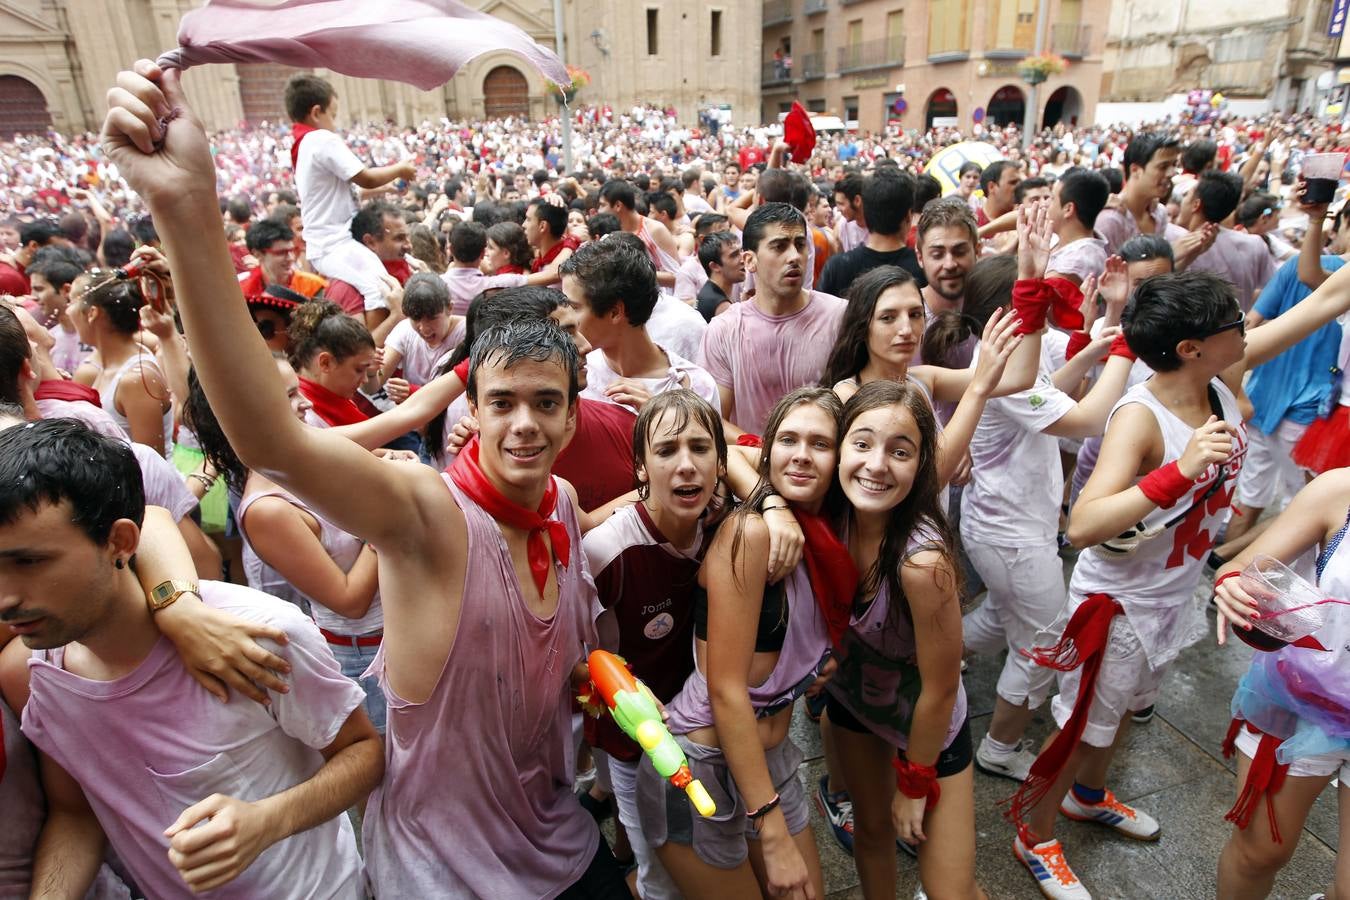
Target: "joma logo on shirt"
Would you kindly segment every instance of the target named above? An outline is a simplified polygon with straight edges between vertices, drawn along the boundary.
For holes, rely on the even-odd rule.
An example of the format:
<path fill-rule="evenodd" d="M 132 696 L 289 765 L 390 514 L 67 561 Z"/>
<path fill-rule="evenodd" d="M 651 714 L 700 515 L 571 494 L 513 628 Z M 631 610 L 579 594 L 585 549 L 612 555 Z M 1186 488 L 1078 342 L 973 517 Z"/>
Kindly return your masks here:
<path fill-rule="evenodd" d="M 645 616 L 665 610 L 671 607 L 673 604 L 672 598 L 668 598 L 658 603 L 644 605 L 641 610 L 640 614 Z"/>

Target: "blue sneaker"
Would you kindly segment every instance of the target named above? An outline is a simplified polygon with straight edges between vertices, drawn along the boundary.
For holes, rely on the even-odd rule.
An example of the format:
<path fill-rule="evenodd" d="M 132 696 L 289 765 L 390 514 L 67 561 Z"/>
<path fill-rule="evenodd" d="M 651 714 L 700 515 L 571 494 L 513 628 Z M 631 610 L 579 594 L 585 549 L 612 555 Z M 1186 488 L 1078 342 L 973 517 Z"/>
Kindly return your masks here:
<path fill-rule="evenodd" d="M 847 791 L 828 793 L 828 776 L 821 776 L 815 796 L 816 804 L 822 816 L 830 825 L 835 838 L 843 850 L 851 856 L 853 852 L 853 807 Z"/>

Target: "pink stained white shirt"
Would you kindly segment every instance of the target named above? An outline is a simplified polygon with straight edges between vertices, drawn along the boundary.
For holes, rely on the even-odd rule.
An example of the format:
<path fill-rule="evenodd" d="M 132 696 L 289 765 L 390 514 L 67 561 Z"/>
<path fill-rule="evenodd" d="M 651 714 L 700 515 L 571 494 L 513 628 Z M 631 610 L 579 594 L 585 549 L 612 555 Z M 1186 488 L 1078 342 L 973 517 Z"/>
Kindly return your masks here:
<path fill-rule="evenodd" d="M 1046 268 L 1047 272 L 1076 276 L 1081 284 L 1089 276 L 1100 277 L 1104 271 L 1107 258 L 1106 242 L 1096 237 L 1086 237 L 1055 247 L 1051 252 Z"/>
<path fill-rule="evenodd" d="M 791 315 L 775 316 L 763 312 L 754 301 L 733 304 L 729 310 L 710 321 L 703 337 L 701 363 L 719 386 L 732 389 L 735 408 L 722 411 L 737 427 L 760 435 L 771 410 L 784 395 L 796 388 L 819 383 L 846 307 L 844 299 L 810 290 L 806 307 Z"/>
<path fill-rule="evenodd" d="M 1190 270 L 1220 275 L 1233 284 L 1240 307 L 1245 314 L 1250 311 L 1259 293 L 1275 274 L 1276 267 L 1268 249 L 1260 237 L 1221 227 L 1212 246 L 1191 263 Z"/>
<path fill-rule="evenodd" d="M 720 393 L 712 376 L 704 369 L 673 352 L 665 350 L 669 366 L 661 377 L 628 379 L 643 385 L 653 397 L 664 392 L 686 387 L 708 402 L 721 415 Z M 607 388 L 622 377 L 612 369 L 602 350 L 596 349 L 586 356 L 587 385 L 580 395 L 601 402 L 614 403 L 606 394 Z"/>
<path fill-rule="evenodd" d="M 1104 209 L 1099 215 L 1094 226 L 1097 235 L 1105 241 L 1107 254 L 1115 254 L 1126 241 L 1140 233 L 1134 214 L 1122 207 L 1117 209 Z M 1153 233 L 1165 237 L 1168 224 L 1168 216 L 1166 207 L 1155 203 L 1150 212 L 1154 227 Z"/>
<path fill-rule="evenodd" d="M 35 651 L 29 661 L 30 698 L 22 716 L 23 733 L 79 782 L 113 848 L 147 897 L 164 898 L 194 897 L 168 858 L 168 842 L 162 832 L 187 808 L 216 792 L 250 802 L 272 796 L 310 779 L 325 763 L 320 750 L 330 745 L 365 695 L 341 670 L 316 626 L 295 607 L 240 586 L 203 580 L 200 586 L 204 603 L 250 622 L 282 627 L 289 639 L 287 646 L 267 646 L 291 664 L 288 693 L 270 693 L 270 708 L 238 698 L 223 705 L 193 679 L 166 638 L 160 638 L 143 661 L 127 675 L 106 682 L 83 678 L 64 669 L 64 650 Z M 251 900 L 258 897 L 363 898 L 364 884 L 349 817 L 341 815 L 269 847 L 237 879 L 211 893 L 213 897 Z"/>
<path fill-rule="evenodd" d="M 432 380 L 438 367 L 454 350 L 464 338 L 465 323 L 462 318 L 452 325 L 443 341 L 433 348 L 416 331 L 411 320 L 405 319 L 394 326 L 386 339 L 385 347 L 397 350 L 401 355 L 402 377 L 413 385 L 423 385 Z"/>
<path fill-rule="evenodd" d="M 526 281 L 526 276 L 517 274 L 508 274 L 488 276 L 475 268 L 461 268 L 451 266 L 441 276 L 451 294 L 451 312 L 456 315 L 464 316 L 472 302 L 483 290 L 499 289 L 522 286 Z"/>

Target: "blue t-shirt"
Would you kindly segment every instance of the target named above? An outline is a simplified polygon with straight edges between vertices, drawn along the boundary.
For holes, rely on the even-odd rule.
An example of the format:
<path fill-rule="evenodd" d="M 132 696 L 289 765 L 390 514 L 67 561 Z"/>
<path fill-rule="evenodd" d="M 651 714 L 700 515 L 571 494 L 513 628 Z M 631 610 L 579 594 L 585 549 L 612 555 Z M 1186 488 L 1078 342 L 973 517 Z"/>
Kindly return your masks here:
<path fill-rule="evenodd" d="M 1339 324 L 1331 322 L 1271 360 L 1253 370 L 1245 391 L 1256 409 L 1252 425 L 1266 434 L 1274 433 L 1283 418 L 1302 425 L 1316 420 L 1319 407 L 1334 389 L 1333 370 L 1337 362 L 1342 330 Z M 1287 261 L 1265 287 L 1253 308 L 1266 319 L 1273 319 L 1286 312 L 1313 292 L 1297 278 L 1298 257 Z M 1321 257 L 1322 269 L 1333 274 L 1346 263 L 1341 257 L 1325 255 Z"/>

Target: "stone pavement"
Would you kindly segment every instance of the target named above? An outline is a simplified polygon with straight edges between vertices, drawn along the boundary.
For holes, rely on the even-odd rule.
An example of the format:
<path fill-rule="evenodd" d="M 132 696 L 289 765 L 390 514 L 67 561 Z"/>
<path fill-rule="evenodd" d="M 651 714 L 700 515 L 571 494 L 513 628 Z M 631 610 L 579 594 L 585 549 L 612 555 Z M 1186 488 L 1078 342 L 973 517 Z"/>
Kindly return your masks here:
<path fill-rule="evenodd" d="M 1152 722 L 1133 727 L 1128 744 L 1114 766 L 1110 786 L 1120 798 L 1146 810 L 1162 823 L 1162 838 L 1157 844 L 1135 843 L 1101 827 L 1062 820 L 1059 831 L 1069 862 L 1097 900 L 1194 900 L 1215 897 L 1217 860 L 1231 826 L 1222 819 L 1236 797 L 1232 763 L 1221 756 L 1220 745 L 1228 727 L 1231 695 L 1253 652 L 1238 641 L 1219 649 L 1212 640 L 1213 611 L 1209 611 L 1210 637 L 1183 653 L 1167 679 Z M 1012 828 L 1002 818 L 997 802 L 1013 792 L 1016 783 L 976 772 L 977 878 L 993 900 L 1041 897 L 1035 883 L 1011 853 Z M 1331 886 L 1338 835 L 1336 789 L 1332 786 L 1318 799 L 1293 859 L 1281 874 L 1270 897 L 1302 900 Z M 828 900 L 862 898 L 852 859 L 841 850 L 812 803 L 812 821 L 823 863 Z M 1001 658 L 974 658 L 966 675 L 973 738 L 977 745 L 988 725 Z M 791 734 L 806 756 L 800 775 L 810 794 L 824 770 L 818 732 L 798 705 Z M 906 855 L 898 854 L 898 898 L 910 900 L 916 883 L 918 866 Z M 1052 728 L 1047 706 L 1041 710 L 1028 734 L 1039 742 Z"/>

